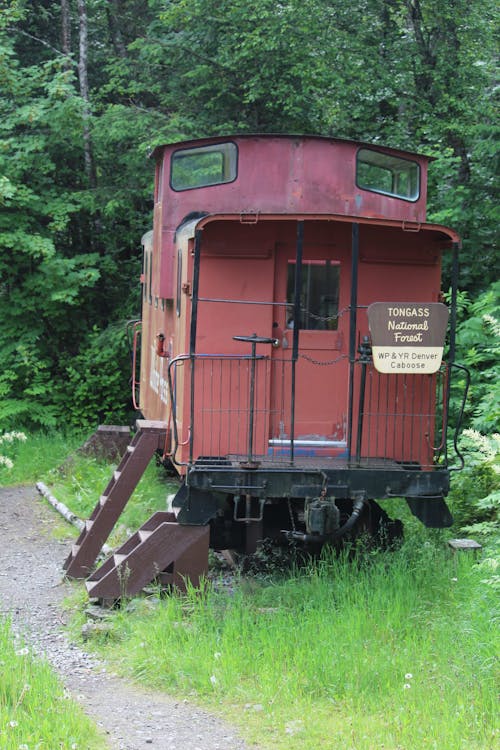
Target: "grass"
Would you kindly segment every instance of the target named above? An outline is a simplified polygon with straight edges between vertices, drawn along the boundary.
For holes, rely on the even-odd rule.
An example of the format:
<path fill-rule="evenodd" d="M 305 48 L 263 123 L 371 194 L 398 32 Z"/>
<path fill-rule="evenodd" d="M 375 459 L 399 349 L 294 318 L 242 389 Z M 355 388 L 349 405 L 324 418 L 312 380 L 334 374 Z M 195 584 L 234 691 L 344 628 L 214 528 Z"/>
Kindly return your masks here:
<path fill-rule="evenodd" d="M 104 741 L 94 725 L 77 705 L 68 698 L 59 682 L 46 662 L 33 658 L 26 647 L 13 637 L 7 621 L 0 619 L 0 747 L 4 750 L 73 750 L 98 750 L 103 747 Z"/>
<path fill-rule="evenodd" d="M 53 494 L 72 511 L 83 519 L 88 518 L 108 483 L 116 466 L 105 461 L 86 457 L 73 453 L 60 467 L 47 473 L 45 479 Z M 176 481 L 167 481 L 164 468 L 156 465 L 153 459 L 140 480 L 110 537 L 109 544 L 115 546 L 124 541 L 130 533 L 134 532 L 157 510 L 166 510 L 166 496 L 175 492 L 178 487 Z"/>
<path fill-rule="evenodd" d="M 63 463 L 69 454 L 84 442 L 85 437 L 78 435 L 64 435 L 60 433 L 40 433 L 28 435 L 26 441 L 15 441 L 10 445 L 0 445 L 0 454 L 4 453 L 13 460 L 13 468 L 9 469 L 0 464 L 0 486 L 9 486 L 19 484 L 29 484 L 41 480 L 49 471 Z"/>
<path fill-rule="evenodd" d="M 287 579 L 237 581 L 233 589 L 206 584 L 201 591 L 166 598 L 136 599 L 114 613 L 108 628 L 95 635 L 93 643 L 113 663 L 114 668 L 149 686 L 204 704 L 240 726 L 243 736 L 264 748 L 283 750 L 338 748 L 345 750 L 484 750 L 498 746 L 499 729 L 496 717 L 498 686 L 498 604 L 492 578 L 470 554 L 453 555 L 447 550 L 443 533 L 423 529 L 407 512 L 408 539 L 399 550 L 388 552 L 361 550 L 354 556 L 327 556 L 303 570 L 295 570 Z M 110 477 L 113 466 L 74 455 L 59 468 L 36 477 L 51 485 L 53 493 L 81 517 L 88 515 Z M 151 464 L 121 520 L 121 529 L 136 529 L 143 518 L 164 505 L 168 490 L 158 468 Z M 41 467 L 42 449 L 36 458 Z"/>
<path fill-rule="evenodd" d="M 231 721 L 239 723 L 245 736 L 265 748 L 313 750 L 338 746 L 346 750 L 390 749 L 483 750 L 494 747 L 497 689 L 498 625 L 494 616 L 494 591 L 479 582 L 479 569 L 470 557 L 452 555 L 432 544 L 419 548 L 410 541 L 395 553 L 363 554 L 355 559 L 329 557 L 279 583 L 241 582 L 232 595 L 206 587 L 203 592 L 161 600 L 155 609 L 138 602 L 132 612 L 116 613 L 112 635 L 104 648 L 117 667 L 141 681 L 176 695 L 191 697 L 227 714 Z"/>
<path fill-rule="evenodd" d="M 0 486 L 35 483 L 41 481 L 48 485 L 54 496 L 82 519 L 88 518 L 108 483 L 116 466 L 104 460 L 86 456 L 76 452 L 88 436 L 75 434 L 66 436 L 59 433 L 40 433 L 27 436 L 26 442 L 17 441 L 9 447 L 9 456 L 15 462 L 12 469 L 0 465 Z M 167 482 L 164 469 L 152 460 L 134 492 L 110 538 L 110 545 L 116 545 L 124 541 L 130 531 L 134 531 L 157 510 L 165 510 L 167 495 L 176 491 L 178 485 L 175 481 Z"/>

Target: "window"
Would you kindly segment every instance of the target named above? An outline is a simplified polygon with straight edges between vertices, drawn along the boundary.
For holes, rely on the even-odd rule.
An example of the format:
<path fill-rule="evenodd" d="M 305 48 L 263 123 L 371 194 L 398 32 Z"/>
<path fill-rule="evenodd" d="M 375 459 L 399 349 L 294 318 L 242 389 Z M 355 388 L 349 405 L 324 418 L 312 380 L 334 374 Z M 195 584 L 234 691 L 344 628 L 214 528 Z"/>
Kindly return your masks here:
<path fill-rule="evenodd" d="M 357 157 L 356 180 L 358 187 L 375 192 L 411 201 L 417 201 L 420 191 L 420 170 L 417 162 L 368 149 L 359 149 Z"/>
<path fill-rule="evenodd" d="M 302 266 L 300 300 L 300 328 L 308 330 L 338 330 L 338 313 L 340 266 L 339 261 L 323 260 L 309 260 L 303 262 Z M 295 295 L 295 261 L 289 261 L 287 276 L 287 326 L 293 327 L 293 319 Z"/>
<path fill-rule="evenodd" d="M 237 146 L 233 143 L 223 143 L 206 146 L 179 150 L 173 153 L 171 163 L 171 186 L 175 191 L 180 191 L 207 186 L 211 186 L 235 181 L 237 174 Z"/>

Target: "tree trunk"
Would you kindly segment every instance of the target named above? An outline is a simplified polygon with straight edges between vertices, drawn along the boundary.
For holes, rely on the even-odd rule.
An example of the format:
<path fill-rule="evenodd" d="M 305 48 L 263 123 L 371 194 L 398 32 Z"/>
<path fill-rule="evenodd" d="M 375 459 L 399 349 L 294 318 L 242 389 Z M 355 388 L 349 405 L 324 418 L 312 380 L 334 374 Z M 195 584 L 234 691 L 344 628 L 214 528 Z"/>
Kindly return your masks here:
<path fill-rule="evenodd" d="M 79 26 L 79 54 L 78 71 L 80 88 L 80 92 L 83 102 L 83 125 L 84 157 L 85 173 L 92 189 L 96 186 L 96 175 L 92 149 L 92 144 L 90 128 L 90 117 L 91 113 L 88 80 L 88 70 L 87 66 L 88 48 L 88 22 L 87 15 L 86 0 L 78 0 Z"/>
<path fill-rule="evenodd" d="M 106 9 L 108 21 L 108 25 L 114 49 L 117 55 L 122 58 L 127 58 L 127 50 L 123 38 L 121 29 L 124 21 L 124 9 L 121 0 L 111 0 L 107 5 Z"/>
<path fill-rule="evenodd" d="M 67 70 L 71 70 L 71 17 L 69 4 L 69 0 L 61 0 L 61 34 L 62 50 L 65 57 L 65 66 Z"/>

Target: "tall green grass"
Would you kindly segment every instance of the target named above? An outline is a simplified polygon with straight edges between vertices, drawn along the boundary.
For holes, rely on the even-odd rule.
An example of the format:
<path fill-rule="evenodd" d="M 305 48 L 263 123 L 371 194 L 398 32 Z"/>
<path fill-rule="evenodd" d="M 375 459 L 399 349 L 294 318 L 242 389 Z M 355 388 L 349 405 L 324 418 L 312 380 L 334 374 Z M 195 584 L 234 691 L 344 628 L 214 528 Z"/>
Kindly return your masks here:
<path fill-rule="evenodd" d="M 105 460 L 83 455 L 77 449 L 84 443 L 87 436 L 76 434 L 65 435 L 54 432 L 48 433 L 28 434 L 26 441 L 17 441 L 9 446 L 9 457 L 14 461 L 13 469 L 0 465 L 0 486 L 9 486 L 19 484 L 34 484 L 40 480 L 48 485 L 54 496 L 82 519 L 88 518 L 111 478 L 116 465 Z M 133 532 L 157 510 L 164 510 L 167 495 L 175 492 L 179 484 L 174 481 L 167 481 L 165 470 L 152 460 L 121 516 L 110 540 L 114 546 L 124 540 L 129 532 Z"/>
<path fill-rule="evenodd" d="M 105 461 L 73 453 L 62 465 L 46 474 L 45 479 L 54 495 L 79 517 L 84 519 L 89 517 L 111 478 L 116 465 Z M 156 465 L 154 458 L 145 471 L 124 510 L 109 541 L 112 546 L 122 542 L 130 533 L 135 532 L 156 510 L 165 510 L 167 496 L 177 490 L 178 483 L 168 479 L 164 467 Z"/>
<path fill-rule="evenodd" d="M 4 750 L 64 750 L 101 750 L 107 744 L 94 725 L 77 705 L 71 701 L 47 663 L 31 656 L 28 649 L 14 639 L 7 622 L 0 619 L 0 747 Z"/>
<path fill-rule="evenodd" d="M 228 714 L 230 720 L 241 725 L 243 734 L 263 748 L 314 750 L 329 748 L 348 750 L 449 750 L 488 750 L 498 745 L 496 714 L 498 685 L 498 614 L 493 575 L 484 572 L 471 556 L 448 553 L 443 535 L 414 529 L 415 519 L 408 518 L 408 540 L 397 552 L 358 551 L 357 555 L 327 555 L 304 570 L 295 570 L 288 579 L 275 581 L 241 580 L 232 589 L 206 584 L 201 591 L 161 599 L 153 609 L 147 600 L 136 600 L 133 607 L 116 612 L 108 635 L 102 635 L 105 653 L 121 669 L 144 682 L 174 694 L 195 699 Z M 115 467 L 71 452 L 81 441 L 54 437 L 49 444 L 35 437 L 18 446 L 14 472 L 5 483 L 41 479 L 51 486 L 52 492 L 82 518 L 89 515 Z M 123 514 L 117 534 L 136 529 L 155 509 L 164 507 L 166 494 L 176 487 L 166 485 L 162 470 L 151 464 Z M 26 696 L 20 683 L 11 695 L 22 696 L 21 707 Z M 12 719 L 2 713 L 2 732 Z"/>
<path fill-rule="evenodd" d="M 244 729 L 245 734 L 264 747 L 309 750 L 321 748 L 417 750 L 421 748 L 483 750 L 494 747 L 497 688 L 498 627 L 494 612 L 494 591 L 480 583 L 478 569 L 469 557 L 454 556 L 431 545 L 418 547 L 410 542 L 394 553 L 365 554 L 356 558 L 328 556 L 287 580 L 266 585 L 241 583 L 231 595 L 206 587 L 202 592 L 162 600 L 157 609 L 117 615 L 114 636 L 122 639 L 118 646 L 107 645 L 114 660 L 138 679 L 175 694 L 191 696 L 227 711 Z"/>
<path fill-rule="evenodd" d="M 40 480 L 50 471 L 63 463 L 68 456 L 80 445 L 84 442 L 84 437 L 77 434 L 66 435 L 56 432 L 42 433 L 27 434 L 25 441 L 16 441 L 9 446 L 2 446 L 0 453 L 4 452 L 13 462 L 14 466 L 10 469 L 0 464 L 0 486 L 6 486 L 35 483 Z"/>

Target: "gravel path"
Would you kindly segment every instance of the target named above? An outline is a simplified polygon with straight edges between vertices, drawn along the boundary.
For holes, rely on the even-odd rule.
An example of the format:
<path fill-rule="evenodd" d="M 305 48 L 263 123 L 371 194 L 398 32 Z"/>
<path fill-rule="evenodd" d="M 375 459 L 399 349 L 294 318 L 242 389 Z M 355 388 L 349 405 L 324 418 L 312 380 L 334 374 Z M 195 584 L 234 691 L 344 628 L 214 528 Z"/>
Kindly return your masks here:
<path fill-rule="evenodd" d="M 21 634 L 36 652 L 44 654 L 61 677 L 66 687 L 87 713 L 104 731 L 108 738 L 102 750 L 141 750 L 146 747 L 161 750 L 243 750 L 248 747 L 237 736 L 235 730 L 225 725 L 218 719 L 188 704 L 131 684 L 108 672 L 105 664 L 69 642 L 63 631 L 64 620 L 60 604 L 70 589 L 61 579 L 62 564 L 68 552 L 70 541 L 55 541 L 50 532 L 54 522 L 54 512 L 32 487 L 0 488 L 0 610 L 11 616 L 15 632 Z"/>

